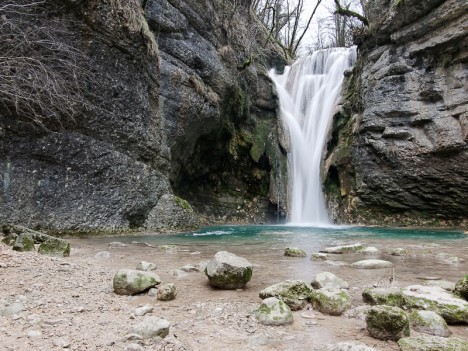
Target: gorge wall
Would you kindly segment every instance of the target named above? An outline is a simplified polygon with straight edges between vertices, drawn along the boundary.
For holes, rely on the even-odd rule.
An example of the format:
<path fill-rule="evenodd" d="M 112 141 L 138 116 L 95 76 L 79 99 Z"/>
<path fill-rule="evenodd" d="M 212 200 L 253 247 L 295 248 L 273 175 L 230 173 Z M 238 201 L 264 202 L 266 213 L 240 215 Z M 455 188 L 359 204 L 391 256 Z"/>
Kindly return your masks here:
<path fill-rule="evenodd" d="M 197 226 L 200 222 L 187 200 L 208 220 L 265 222 L 276 208 L 273 204 L 286 193 L 286 182 L 280 181 L 285 171 L 285 160 L 278 142 L 275 98 L 264 67 L 282 60 L 275 48 L 264 45 L 265 36 L 248 12 L 248 2 L 234 2 L 241 8 L 233 8 L 229 1 L 133 0 L 46 0 L 31 4 L 27 1 L 12 1 L 15 11 L 1 5 L 2 51 L 9 54 L 12 62 L 0 63 L 3 75 L 9 77 L 0 90 L 0 174 L 2 185 L 0 192 L 0 223 L 13 222 L 58 233 L 169 229 L 185 229 Z M 247 22 L 252 31 L 242 29 Z"/>
<path fill-rule="evenodd" d="M 412 0 L 396 1 L 380 0 L 371 2 L 366 12 L 370 22 L 367 35 L 359 45 L 359 60 L 353 71 L 348 74 L 342 105 L 337 110 L 328 145 L 325 167 L 325 186 L 330 207 L 338 221 L 349 223 L 408 225 L 456 225 L 467 226 L 468 202 L 468 28 L 468 2 L 460 0 Z"/>

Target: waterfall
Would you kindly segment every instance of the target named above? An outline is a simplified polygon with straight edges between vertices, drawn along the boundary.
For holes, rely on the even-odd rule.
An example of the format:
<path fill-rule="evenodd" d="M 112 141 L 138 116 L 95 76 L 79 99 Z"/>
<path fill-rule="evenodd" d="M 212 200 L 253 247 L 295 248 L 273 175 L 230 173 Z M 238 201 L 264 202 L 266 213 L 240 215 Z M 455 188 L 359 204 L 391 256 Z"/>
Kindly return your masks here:
<path fill-rule="evenodd" d="M 279 96 L 281 115 L 284 124 L 290 135 L 290 149 L 288 153 L 290 199 L 290 221 L 297 224 L 326 225 L 330 223 L 325 203 L 320 176 L 320 169 L 323 151 L 330 123 L 340 95 L 344 71 L 354 64 L 356 57 L 356 48 L 333 48 L 314 52 L 311 56 L 304 57 L 298 60 L 291 66 L 287 66 L 282 75 L 276 74 L 274 70 L 270 70 L 270 75 L 276 86 Z"/>

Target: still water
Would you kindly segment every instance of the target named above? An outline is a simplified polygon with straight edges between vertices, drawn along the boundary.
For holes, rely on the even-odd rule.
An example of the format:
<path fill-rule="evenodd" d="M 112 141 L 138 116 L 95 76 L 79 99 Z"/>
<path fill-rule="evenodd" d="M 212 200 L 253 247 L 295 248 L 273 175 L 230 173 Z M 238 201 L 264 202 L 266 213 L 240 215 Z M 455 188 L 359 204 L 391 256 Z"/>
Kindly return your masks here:
<path fill-rule="evenodd" d="M 366 286 L 385 281 L 392 274 L 401 285 L 419 283 L 421 278 L 436 276 L 444 280 L 457 281 L 464 274 L 468 273 L 468 235 L 455 230 L 415 229 L 339 226 L 320 227 L 276 226 L 242 226 L 227 225 L 207 227 L 193 232 L 167 235 L 152 235 L 89 239 L 79 242 L 94 247 L 95 251 L 107 249 L 109 242 L 116 241 L 127 243 L 127 247 L 118 250 L 120 255 L 119 264 L 129 264 L 142 259 L 159 261 L 159 267 L 165 267 L 170 270 L 185 264 L 194 264 L 211 259 L 217 251 L 224 250 L 234 253 L 247 259 L 254 265 L 254 275 L 258 284 L 272 284 L 285 279 L 301 279 L 310 281 L 316 273 L 327 271 L 346 276 L 357 284 Z M 337 255 L 332 255 L 332 261 L 310 261 L 310 254 L 321 250 L 328 246 L 357 243 L 378 248 L 382 253 L 367 255 L 354 253 Z M 359 270 L 349 267 L 349 263 L 370 258 L 391 261 L 395 266 L 394 272 L 383 270 Z M 285 247 L 297 247 L 306 251 L 309 257 L 303 258 L 284 257 Z M 405 248 L 409 253 L 404 256 L 395 256 L 391 255 L 393 248 Z M 449 257 L 459 257 L 456 261 L 447 262 Z M 162 245 L 175 245 L 168 248 Z"/>

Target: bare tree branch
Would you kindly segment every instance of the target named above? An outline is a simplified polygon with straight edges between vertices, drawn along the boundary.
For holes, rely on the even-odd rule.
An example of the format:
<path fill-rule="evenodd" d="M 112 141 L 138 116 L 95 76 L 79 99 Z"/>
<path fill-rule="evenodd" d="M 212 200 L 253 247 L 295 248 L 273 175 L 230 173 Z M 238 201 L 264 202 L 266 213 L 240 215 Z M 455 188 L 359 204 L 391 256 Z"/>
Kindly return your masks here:
<path fill-rule="evenodd" d="M 369 26 L 369 22 L 368 22 L 367 18 L 362 15 L 358 13 L 342 7 L 339 1 L 340 0 L 334 0 L 336 7 L 336 13 L 341 15 L 349 17 L 353 17 L 361 21 L 364 25 Z"/>

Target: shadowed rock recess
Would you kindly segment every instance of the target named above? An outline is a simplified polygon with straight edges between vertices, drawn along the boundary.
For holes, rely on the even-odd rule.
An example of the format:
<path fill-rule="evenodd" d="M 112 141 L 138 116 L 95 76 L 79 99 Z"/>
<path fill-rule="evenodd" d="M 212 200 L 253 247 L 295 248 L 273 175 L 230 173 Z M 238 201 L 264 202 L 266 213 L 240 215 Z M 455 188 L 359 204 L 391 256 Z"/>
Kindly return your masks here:
<path fill-rule="evenodd" d="M 23 71 L 13 72 L 15 84 L 8 84 L 12 91 L 0 89 L 0 222 L 11 222 L 56 233 L 70 233 L 154 229 L 163 230 L 166 216 L 172 216 L 178 205 L 183 213 L 180 223 L 171 223 L 170 230 L 188 229 L 199 222 L 186 216 L 201 215 L 205 222 L 226 221 L 264 222 L 276 216 L 277 207 L 284 213 L 286 193 L 286 166 L 284 154 L 277 141 L 276 98 L 266 74 L 266 67 L 283 62 L 276 47 L 265 45 L 265 34 L 248 11 L 248 2 L 181 0 L 114 0 L 110 1 L 50 0 L 33 3 L 23 0 L 12 2 L 21 6 L 19 11 L 8 11 L 8 7 L 0 8 L 3 21 L 26 25 L 11 26 L 2 24 L 2 32 L 12 38 L 20 37 L 14 30 L 24 28 L 23 36 L 33 35 L 30 46 L 17 45 L 12 41 L 2 41 L 2 52 L 15 48 L 14 56 L 29 58 Z M 167 199 L 173 199 L 166 213 L 161 198 Z M 34 100 L 11 98 L 11 91 Z M 56 43 L 44 47 L 42 38 L 47 38 Z M 48 82 L 46 72 L 55 79 Z"/>
<path fill-rule="evenodd" d="M 368 33 L 359 46 L 360 58 L 346 82 L 343 103 L 337 110 L 329 140 L 327 153 L 325 186 L 330 207 L 335 217 L 344 222 L 358 223 L 428 225 L 467 225 L 468 201 L 468 102 L 467 97 L 468 55 L 467 44 L 468 3 L 460 0 L 427 0 L 385 1 L 372 1 L 367 11 L 370 22 Z"/>

